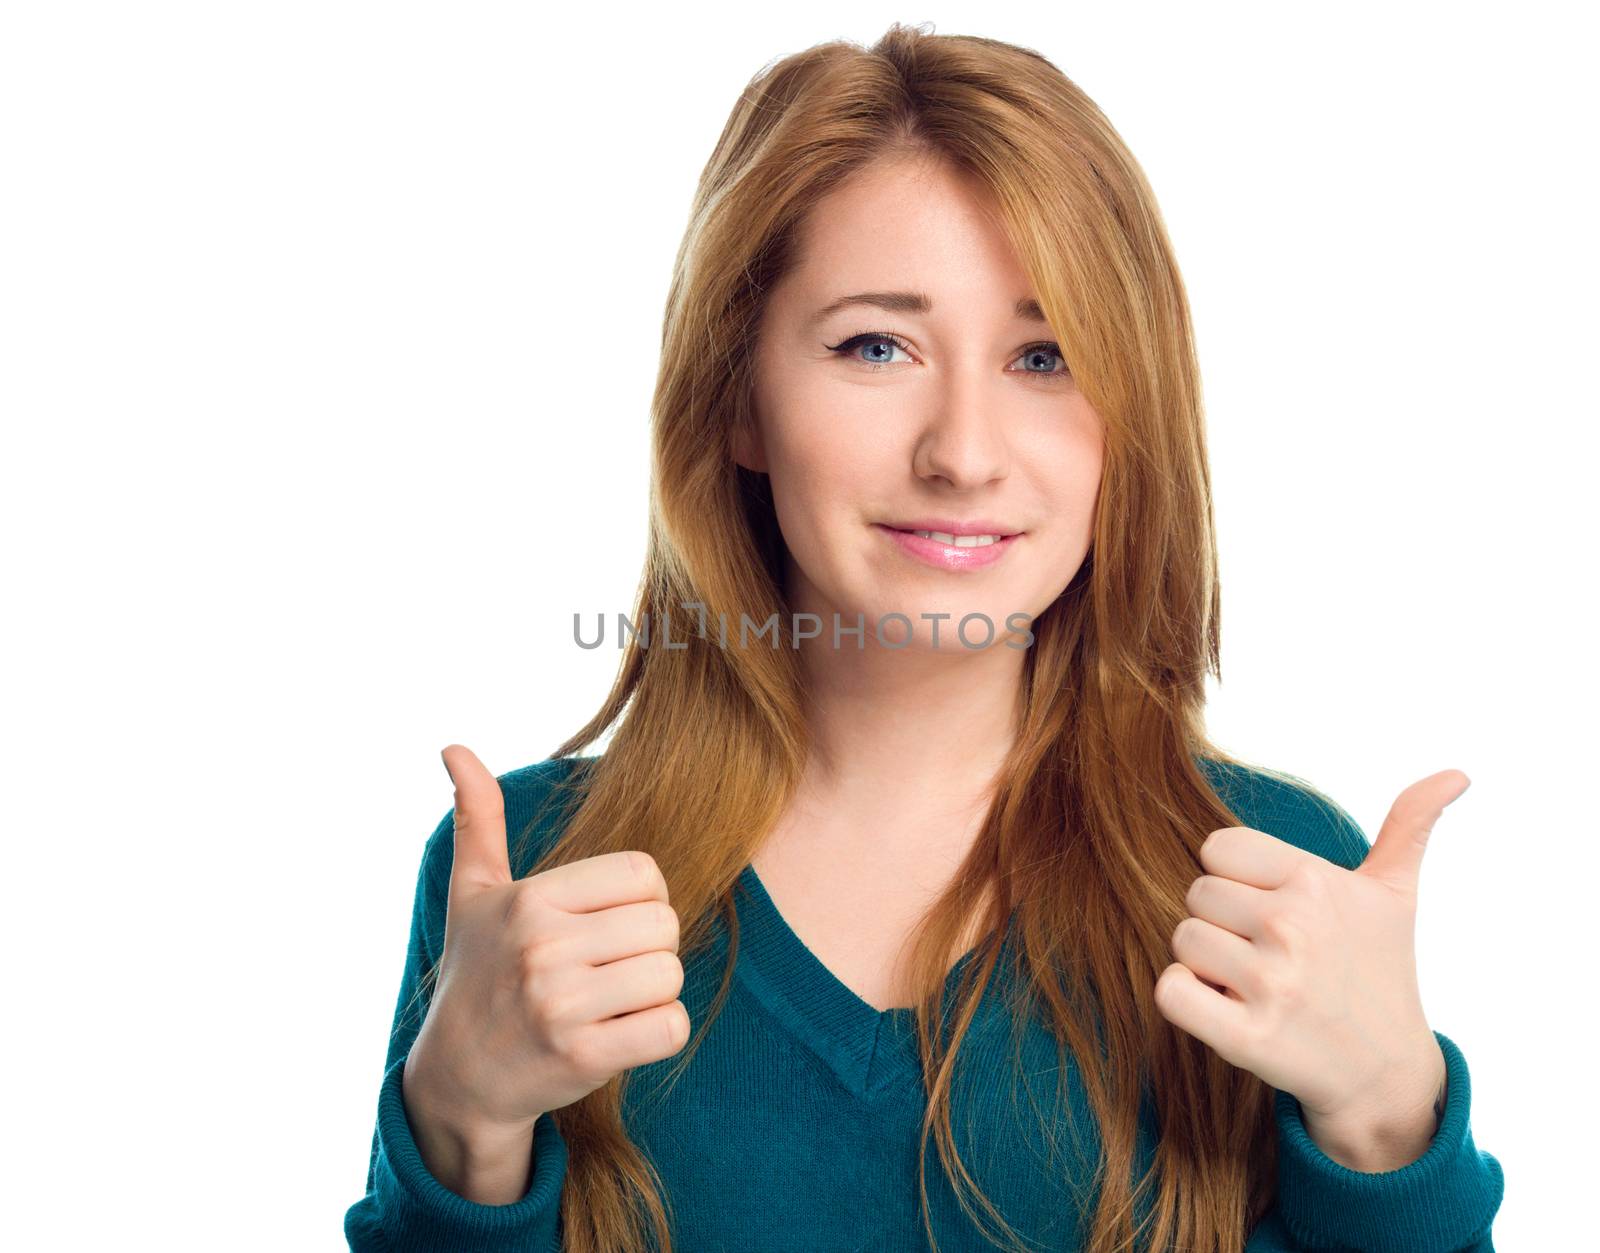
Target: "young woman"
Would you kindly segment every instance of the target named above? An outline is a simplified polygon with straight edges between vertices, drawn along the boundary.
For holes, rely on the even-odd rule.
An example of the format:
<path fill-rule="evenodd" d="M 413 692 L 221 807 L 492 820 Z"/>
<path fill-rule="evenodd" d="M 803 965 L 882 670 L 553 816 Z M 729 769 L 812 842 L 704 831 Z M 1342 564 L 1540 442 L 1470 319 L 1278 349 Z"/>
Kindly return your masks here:
<path fill-rule="evenodd" d="M 345 1216 L 352 1248 L 760 1251 L 1051 1249 L 1486 1251 L 1503 1186 L 1499 1163 L 1472 1143 L 1466 1061 L 1422 1014 L 1411 945 L 1418 872 L 1428 832 L 1468 779 L 1448 769 L 1404 789 L 1375 840 L 1309 783 L 1225 755 L 1204 733 L 1204 677 L 1218 671 L 1219 601 L 1198 373 L 1184 291 L 1150 187 L 1107 119 L 1054 65 L 1022 47 L 895 26 L 872 49 L 830 42 L 776 63 L 743 92 L 702 177 L 669 295 L 654 416 L 652 521 L 647 567 L 618 681 L 601 711 L 550 758 L 495 778 L 461 745 L 445 750 L 456 802 L 427 841 L 364 1196 Z M 612 729 L 604 754 L 576 755 Z"/>

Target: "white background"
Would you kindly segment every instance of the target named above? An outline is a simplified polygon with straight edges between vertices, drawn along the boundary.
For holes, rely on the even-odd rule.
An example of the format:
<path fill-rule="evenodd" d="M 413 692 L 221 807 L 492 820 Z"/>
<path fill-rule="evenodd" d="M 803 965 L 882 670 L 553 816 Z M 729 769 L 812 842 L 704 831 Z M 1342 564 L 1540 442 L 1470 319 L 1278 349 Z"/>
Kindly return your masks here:
<path fill-rule="evenodd" d="M 1594 852 L 1594 536 L 1596 283 L 1589 48 L 1568 5 L 861 5 L 619 8 L 319 3 L 8 6 L 0 27 L 0 404 L 4 408 L 5 720 L 10 965 L 6 1173 L 21 1211 L 54 1215 L 28 1247 L 90 1247 L 142 1230 L 175 1247 L 342 1248 L 342 1212 L 360 1197 L 420 852 L 452 800 L 438 749 L 459 740 L 499 773 L 544 758 L 599 705 L 620 654 L 572 644 L 572 614 L 629 609 L 644 556 L 648 417 L 665 291 L 695 180 L 742 85 L 770 60 L 834 36 L 869 44 L 894 19 L 1021 42 L 1048 56 L 1102 106 L 1149 174 L 1176 246 L 1198 324 L 1223 567 L 1225 659 L 1210 724 L 1226 748 L 1313 780 L 1375 834 L 1395 793 L 1423 774 L 1458 766 L 1474 783 L 1436 827 L 1423 868 L 1418 957 L 1429 1022 L 1461 1045 L 1472 1069 L 1472 1132 L 1507 1174 L 1499 1248 L 1569 1247 L 1592 1189 Z"/>

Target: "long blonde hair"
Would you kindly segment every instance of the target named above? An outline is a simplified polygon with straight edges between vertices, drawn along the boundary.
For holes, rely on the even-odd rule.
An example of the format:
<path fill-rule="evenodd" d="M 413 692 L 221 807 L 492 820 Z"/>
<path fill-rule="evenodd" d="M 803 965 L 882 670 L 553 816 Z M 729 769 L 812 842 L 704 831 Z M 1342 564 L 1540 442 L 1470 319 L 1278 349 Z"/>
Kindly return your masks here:
<path fill-rule="evenodd" d="M 763 297 L 793 262 L 796 230 L 819 200 L 868 163 L 912 154 L 941 157 L 986 185 L 1082 392 L 1104 422 L 1107 447 L 1091 552 L 1062 594 L 1033 622 L 1019 735 L 999 773 L 990 812 L 965 862 L 919 928 L 909 957 L 922 998 L 915 1017 L 929 1098 L 921 1148 L 931 1133 L 962 1206 L 1000 1244 L 1017 1239 L 957 1156 L 950 1110 L 952 1064 L 1015 913 L 1017 969 L 1065 1055 L 1071 1048 L 1100 1131 L 1099 1203 L 1086 1225 L 1091 1253 L 1134 1247 L 1239 1250 L 1275 1187 L 1270 1088 L 1165 1021 L 1152 1000 L 1208 832 L 1241 822 L 1214 791 L 1196 759 L 1234 760 L 1207 739 L 1202 717 L 1206 673 L 1220 674 L 1218 580 L 1198 367 L 1185 291 L 1154 196 L 1134 158 L 1096 104 L 1039 53 L 1003 42 L 894 25 L 871 47 L 827 41 L 767 66 L 744 89 L 699 180 L 667 299 L 653 417 L 651 509 L 647 559 L 632 620 L 656 623 L 698 602 L 708 623 L 788 615 L 781 584 L 782 539 L 763 477 L 734 464 L 731 437 L 751 422 L 751 366 Z M 574 755 L 615 727 L 609 746 L 583 774 L 584 798 L 559 839 L 529 873 L 619 849 L 646 849 L 662 868 L 682 926 L 680 953 L 688 960 L 722 917 L 732 941 L 719 993 L 672 1070 L 680 1075 L 726 998 L 738 948 L 733 886 L 796 787 L 809 746 L 794 648 L 721 647 L 714 629 L 671 650 L 630 641 L 604 706 L 553 755 Z M 672 1246 L 660 1179 L 622 1125 L 624 1074 L 554 1115 L 570 1152 L 561 1204 L 566 1247 L 584 1253 L 645 1253 L 648 1220 L 664 1253 Z M 963 928 L 988 898 L 988 930 L 954 996 L 953 1038 L 939 1038 L 948 960 Z M 1160 1114 L 1153 1168 L 1133 1182 L 1140 1098 L 1146 1089 Z M 1150 1211 L 1136 1240 L 1137 1199 Z"/>

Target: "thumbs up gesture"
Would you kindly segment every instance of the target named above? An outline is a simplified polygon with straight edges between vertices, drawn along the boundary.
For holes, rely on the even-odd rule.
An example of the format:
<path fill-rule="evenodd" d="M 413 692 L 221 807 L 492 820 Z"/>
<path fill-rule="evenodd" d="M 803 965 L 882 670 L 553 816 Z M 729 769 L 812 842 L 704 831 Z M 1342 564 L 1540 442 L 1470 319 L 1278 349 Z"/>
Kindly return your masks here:
<path fill-rule="evenodd" d="M 1232 1063 L 1299 1099 L 1309 1134 L 1329 1154 L 1358 1170 L 1393 1169 L 1419 1157 L 1434 1133 L 1446 1064 L 1422 1008 L 1416 973 L 1414 929 L 1420 868 L 1428 838 L 1443 812 L 1471 783 L 1459 770 L 1444 770 L 1409 785 L 1396 799 L 1367 857 L 1357 869 L 1347 870 L 1261 831 L 1245 827 L 1218 828 L 1204 842 L 1199 855 L 1207 873 L 1194 880 L 1185 900 L 1189 914 L 1172 933 L 1173 963 L 1164 969 L 1153 990 L 1158 1013 Z"/>
<path fill-rule="evenodd" d="M 468 748 L 453 744 L 441 753 L 455 785 L 454 844 L 443 946 L 435 992 L 407 1062 L 406 1090 L 424 1092 L 428 1107 L 483 1138 L 525 1137 L 542 1114 L 576 1102 L 623 1070 L 676 1054 L 688 1040 L 690 1019 L 678 996 L 684 979 L 678 955 L 679 919 L 668 903 L 668 888 L 653 858 L 640 851 L 615 852 L 578 861 L 514 881 L 509 862 L 503 796 L 497 780 Z"/>

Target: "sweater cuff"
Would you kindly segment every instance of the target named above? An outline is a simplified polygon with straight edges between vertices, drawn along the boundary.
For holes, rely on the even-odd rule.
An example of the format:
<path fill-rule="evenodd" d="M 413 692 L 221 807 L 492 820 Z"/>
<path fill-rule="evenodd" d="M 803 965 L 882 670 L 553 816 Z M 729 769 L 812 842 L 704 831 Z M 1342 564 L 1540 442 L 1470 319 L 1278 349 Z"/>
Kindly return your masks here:
<path fill-rule="evenodd" d="M 1470 1080 L 1465 1058 L 1452 1040 L 1434 1030 L 1446 1063 L 1449 1086 L 1441 1122 L 1426 1152 L 1415 1161 L 1395 1170 L 1369 1173 L 1353 1170 L 1327 1156 L 1309 1135 L 1298 1098 L 1283 1090 L 1276 1091 L 1274 1110 L 1279 1152 L 1277 1210 L 1293 1238 L 1310 1248 L 1357 1248 L 1373 1253 L 1453 1253 L 1473 1246 L 1489 1229 L 1503 1196 L 1503 1172 L 1496 1158 L 1475 1148 L 1469 1124 Z"/>
<path fill-rule="evenodd" d="M 558 1248 L 559 1201 L 567 1164 L 567 1147 L 553 1119 L 547 1115 L 536 1121 L 532 1143 L 533 1167 L 529 1189 L 519 1201 L 501 1206 L 476 1203 L 445 1188 L 428 1170 L 418 1150 L 404 1103 L 402 1082 L 406 1057 L 399 1058 L 386 1073 L 380 1095 L 378 1113 L 379 1151 L 374 1182 L 388 1246 L 397 1251 L 438 1251 L 442 1253 L 524 1253 L 531 1249 Z"/>

